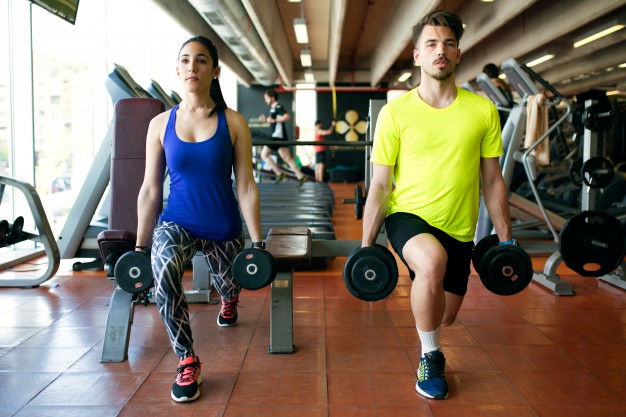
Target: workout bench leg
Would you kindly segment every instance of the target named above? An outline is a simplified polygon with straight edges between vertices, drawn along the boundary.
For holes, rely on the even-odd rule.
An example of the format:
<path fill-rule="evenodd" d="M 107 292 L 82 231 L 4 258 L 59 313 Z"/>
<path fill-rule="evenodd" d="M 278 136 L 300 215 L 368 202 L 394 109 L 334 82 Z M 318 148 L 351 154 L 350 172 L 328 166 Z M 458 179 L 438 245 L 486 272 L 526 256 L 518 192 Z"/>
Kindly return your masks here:
<path fill-rule="evenodd" d="M 134 299 L 136 295 L 117 287 L 114 292 L 110 302 L 102 353 L 101 362 L 122 362 L 127 359 L 131 325 L 133 320 L 134 306 Z"/>
<path fill-rule="evenodd" d="M 283 354 L 296 352 L 293 343 L 293 271 L 287 272 L 279 272 L 271 285 L 270 329 L 270 343 L 268 349 L 269 353 L 276 354 L 281 353 Z"/>

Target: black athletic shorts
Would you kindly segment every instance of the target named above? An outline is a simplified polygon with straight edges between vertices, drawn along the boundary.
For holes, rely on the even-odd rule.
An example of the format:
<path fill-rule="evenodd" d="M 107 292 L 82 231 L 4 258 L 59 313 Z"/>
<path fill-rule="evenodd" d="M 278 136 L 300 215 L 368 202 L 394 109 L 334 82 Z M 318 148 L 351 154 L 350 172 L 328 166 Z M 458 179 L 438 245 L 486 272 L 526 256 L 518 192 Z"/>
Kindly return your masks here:
<path fill-rule="evenodd" d="M 315 162 L 316 164 L 321 163 L 326 163 L 326 151 L 319 151 L 315 153 Z"/>
<path fill-rule="evenodd" d="M 467 291 L 468 280 L 471 271 L 470 266 L 474 245 L 474 241 L 462 242 L 453 238 L 441 230 L 431 226 L 418 216 L 408 213 L 399 212 L 391 215 L 386 218 L 385 225 L 391 245 L 402 261 L 407 265 L 402 255 L 402 250 L 407 241 L 413 237 L 422 233 L 428 233 L 433 235 L 442 245 L 447 252 L 448 258 L 443 284 L 445 291 L 456 295 L 463 296 Z M 414 279 L 414 272 L 410 271 L 411 279 Z"/>
<path fill-rule="evenodd" d="M 286 147 L 289 145 L 285 145 L 279 144 L 275 145 L 271 144 L 273 145 L 266 145 L 273 151 L 279 151 L 277 150 L 282 147 Z M 287 139 L 280 138 L 276 138 L 272 137 L 271 140 L 275 142 L 287 141 Z"/>

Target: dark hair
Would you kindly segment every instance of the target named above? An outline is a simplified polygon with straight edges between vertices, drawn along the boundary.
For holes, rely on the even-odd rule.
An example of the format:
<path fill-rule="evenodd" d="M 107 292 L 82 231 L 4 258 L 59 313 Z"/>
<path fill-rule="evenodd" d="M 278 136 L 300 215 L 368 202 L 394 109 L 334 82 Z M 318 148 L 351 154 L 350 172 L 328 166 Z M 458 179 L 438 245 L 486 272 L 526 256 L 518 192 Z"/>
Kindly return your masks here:
<path fill-rule="evenodd" d="M 500 71 L 498 67 L 493 63 L 488 63 L 483 67 L 482 72 L 486 74 L 488 77 L 493 78 L 497 78 L 499 75 Z"/>
<path fill-rule="evenodd" d="M 179 56 L 184 46 L 192 42 L 197 42 L 203 45 L 208 51 L 211 58 L 213 69 L 217 68 L 219 64 L 218 52 L 215 46 L 209 38 L 199 35 L 189 39 L 183 43 L 179 51 Z M 208 116 L 209 117 L 218 110 L 227 108 L 227 105 L 223 96 L 218 78 L 216 78 L 211 82 L 210 91 L 210 96 L 216 105 L 211 111 Z"/>
<path fill-rule="evenodd" d="M 455 13 L 443 10 L 437 10 L 422 18 L 413 28 L 413 43 L 416 47 L 419 38 L 425 26 L 431 25 L 432 26 L 444 26 L 449 28 L 454 32 L 458 46 L 458 44 L 464 32 L 463 24 L 461 18 Z"/>
<path fill-rule="evenodd" d="M 316 120 L 314 125 L 316 126 L 317 125 L 323 122 L 320 120 Z"/>
<path fill-rule="evenodd" d="M 278 95 L 276 91 L 277 90 L 271 89 L 267 89 L 264 94 L 271 98 L 275 99 L 276 100 L 278 99 Z"/>

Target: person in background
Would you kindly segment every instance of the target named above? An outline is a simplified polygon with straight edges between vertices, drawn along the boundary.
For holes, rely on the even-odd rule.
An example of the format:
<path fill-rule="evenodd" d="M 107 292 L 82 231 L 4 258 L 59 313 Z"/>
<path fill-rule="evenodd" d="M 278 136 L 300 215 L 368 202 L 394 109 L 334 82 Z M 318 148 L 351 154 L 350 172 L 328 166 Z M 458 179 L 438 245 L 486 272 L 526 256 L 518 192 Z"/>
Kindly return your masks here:
<path fill-rule="evenodd" d="M 231 264 L 235 256 L 245 245 L 241 214 L 245 221 L 253 247 L 264 248 L 261 236 L 259 191 L 253 176 L 251 135 L 246 119 L 239 113 L 227 107 L 221 91 L 218 79 L 220 72 L 217 49 L 210 40 L 202 36 L 197 36 L 185 41 L 178 54 L 177 74 L 183 89 L 183 101 L 170 110 L 162 113 L 151 120 L 147 134 L 145 175 L 138 197 L 138 222 L 136 250 L 150 253 L 154 282 L 154 297 L 173 349 L 179 359 L 176 378 L 171 390 L 171 398 L 178 402 L 194 401 L 199 397 L 202 380 L 200 359 L 194 350 L 189 311 L 182 280 L 184 270 L 198 251 L 202 252 L 208 263 L 213 282 L 222 299 L 222 307 L 217 317 L 217 325 L 221 327 L 235 326 L 237 322 L 237 304 L 241 288 L 233 280 Z M 170 189 L 167 205 L 160 211 L 163 200 L 163 187 L 166 168 L 170 178 Z M 236 183 L 236 196 L 232 186 L 233 172 Z"/>
<path fill-rule="evenodd" d="M 414 59 L 420 67 L 421 81 L 418 87 L 387 103 L 380 111 L 375 129 L 372 156 L 373 174 L 364 209 L 362 247 L 373 246 L 383 223 L 394 250 L 409 269 L 412 280 L 410 301 L 421 346 L 421 353 L 415 390 L 427 398 L 442 400 L 449 396 L 445 372 L 445 358 L 440 339 L 442 327 L 451 325 L 455 320 L 467 291 L 481 189 L 489 213 L 502 244 L 515 244 L 511 237 L 507 188 L 500 170 L 499 156 L 503 154 L 498 113 L 493 102 L 456 86 L 454 74 L 461 57 L 459 42 L 464 31 L 460 17 L 454 13 L 438 10 L 422 18 L 413 29 Z"/>
<path fill-rule="evenodd" d="M 510 87 L 508 83 L 500 78 L 499 79 L 500 71 L 497 65 L 493 63 L 489 63 L 484 66 L 482 70 L 491 80 L 498 89 L 502 92 L 509 103 L 509 107 L 513 107 L 514 103 L 512 92 Z"/>
<path fill-rule="evenodd" d="M 272 141 L 280 142 L 288 140 L 288 135 L 285 123 L 290 120 L 290 116 L 284 107 L 278 101 L 278 94 L 274 89 L 270 89 L 265 92 L 264 97 L 265 102 L 270 108 L 270 114 L 266 117 L 263 113 L 259 118 L 260 121 L 270 123 Z M 299 185 L 301 185 L 307 180 L 294 160 L 288 147 L 278 143 L 275 145 L 264 145 L 261 152 L 261 158 L 270 168 L 276 175 L 275 183 L 279 183 L 286 178 L 285 174 L 278 165 L 276 161 L 269 156 L 276 151 L 282 159 L 295 174 Z"/>
<path fill-rule="evenodd" d="M 324 182 L 325 169 L 326 163 L 326 151 L 327 147 L 323 145 L 314 145 L 315 157 L 315 178 L 316 182 Z M 333 133 L 335 124 L 335 120 L 331 122 L 331 127 L 325 130 L 322 126 L 322 122 L 318 119 L 315 123 L 315 132 L 314 141 L 324 141 L 324 136 Z"/>

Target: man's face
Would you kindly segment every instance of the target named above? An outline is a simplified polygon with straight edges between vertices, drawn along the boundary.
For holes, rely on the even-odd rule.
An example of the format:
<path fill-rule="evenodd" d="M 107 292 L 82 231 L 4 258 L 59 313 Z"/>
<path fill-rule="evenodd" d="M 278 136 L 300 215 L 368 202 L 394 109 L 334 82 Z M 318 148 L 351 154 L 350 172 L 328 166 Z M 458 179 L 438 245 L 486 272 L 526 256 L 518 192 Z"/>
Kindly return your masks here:
<path fill-rule="evenodd" d="M 271 105 L 272 101 L 270 96 L 266 95 L 264 95 L 264 100 L 265 102 L 268 106 Z"/>
<path fill-rule="evenodd" d="M 423 72 L 430 77 L 437 80 L 442 81 L 452 76 L 454 73 L 456 66 L 460 61 L 461 54 L 454 32 L 449 28 L 445 26 L 436 26 L 428 25 L 424 27 L 421 35 L 418 40 L 418 44 L 413 52 L 414 59 L 421 67 Z"/>

